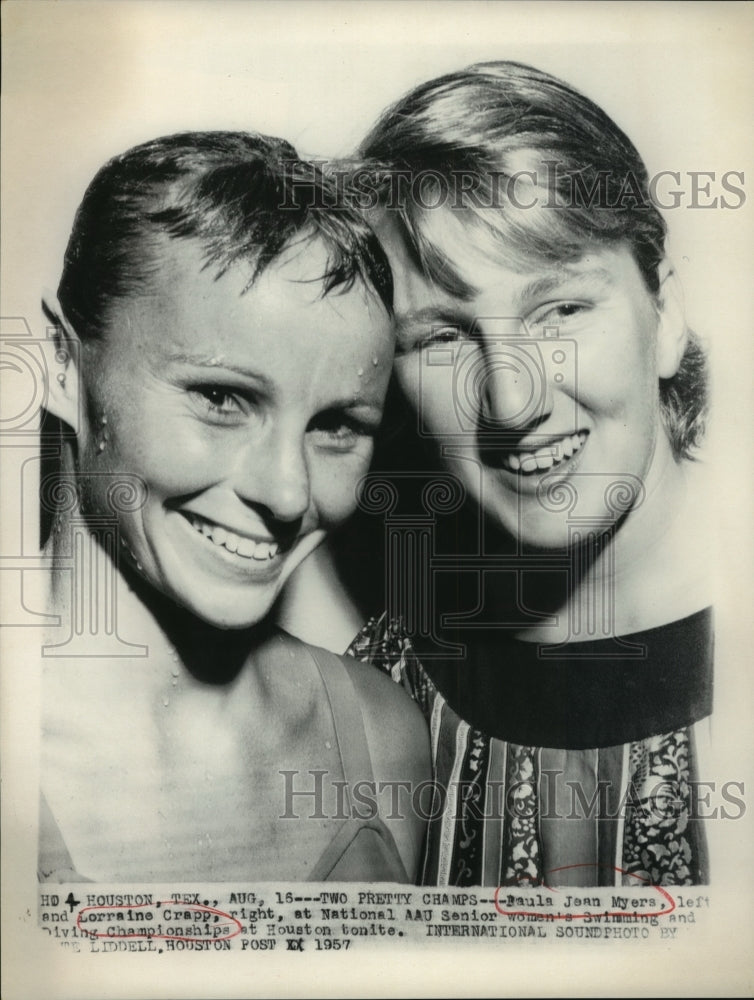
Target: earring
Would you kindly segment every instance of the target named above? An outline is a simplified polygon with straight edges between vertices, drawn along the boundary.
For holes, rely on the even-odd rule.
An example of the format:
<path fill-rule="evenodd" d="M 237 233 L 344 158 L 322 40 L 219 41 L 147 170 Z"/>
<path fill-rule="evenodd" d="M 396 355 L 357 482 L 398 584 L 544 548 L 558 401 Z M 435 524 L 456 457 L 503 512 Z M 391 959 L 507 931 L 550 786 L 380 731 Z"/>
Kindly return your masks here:
<path fill-rule="evenodd" d="M 56 378 L 61 388 L 65 388 L 66 380 L 66 375 L 63 373 L 58 373 Z"/>

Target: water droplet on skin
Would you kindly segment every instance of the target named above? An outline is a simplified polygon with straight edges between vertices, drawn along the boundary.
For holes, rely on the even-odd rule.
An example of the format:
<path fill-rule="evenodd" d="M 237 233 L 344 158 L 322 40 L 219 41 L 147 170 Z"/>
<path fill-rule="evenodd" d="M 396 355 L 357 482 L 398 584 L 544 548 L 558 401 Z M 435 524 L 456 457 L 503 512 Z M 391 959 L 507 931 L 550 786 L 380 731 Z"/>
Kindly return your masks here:
<path fill-rule="evenodd" d="M 168 707 L 169 703 L 169 699 L 168 697 L 164 697 L 163 699 L 163 703 L 164 707 Z"/>
<path fill-rule="evenodd" d="M 172 683 L 173 686 L 176 686 L 178 682 L 177 679 L 178 678 L 173 678 Z"/>
<path fill-rule="evenodd" d="M 104 415 L 101 417 L 101 421 L 102 425 L 106 425 L 108 421 L 108 419 L 106 415 Z"/>
<path fill-rule="evenodd" d="M 377 356 L 373 357 L 372 362 L 373 366 L 378 366 L 379 362 L 379 360 Z"/>
<path fill-rule="evenodd" d="M 98 445 L 98 449 L 100 452 L 104 451 L 105 447 L 105 443 L 104 441 L 100 441 Z"/>
<path fill-rule="evenodd" d="M 358 377 L 362 377 L 364 373 L 363 369 L 362 368 L 358 368 L 360 369 L 357 369 L 357 375 Z"/>
<path fill-rule="evenodd" d="M 176 678 L 179 676 L 179 668 L 175 665 L 171 670 L 171 675 Z"/>
<path fill-rule="evenodd" d="M 330 749 L 332 748 L 332 744 L 331 741 L 327 740 L 326 739 L 325 744 L 326 749 Z"/>

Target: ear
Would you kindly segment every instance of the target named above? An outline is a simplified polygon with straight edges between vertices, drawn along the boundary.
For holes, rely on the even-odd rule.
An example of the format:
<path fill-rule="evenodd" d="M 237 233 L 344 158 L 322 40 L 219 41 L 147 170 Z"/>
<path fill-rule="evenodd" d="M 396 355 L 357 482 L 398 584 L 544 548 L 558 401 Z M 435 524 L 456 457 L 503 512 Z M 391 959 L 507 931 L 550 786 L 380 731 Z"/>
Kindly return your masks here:
<path fill-rule="evenodd" d="M 79 379 L 81 344 L 78 337 L 64 315 L 55 294 L 46 291 L 43 295 L 42 306 L 47 319 L 53 324 L 54 329 L 45 344 L 44 350 L 48 381 L 46 409 L 68 425 L 76 432 L 79 428 L 80 379 Z"/>
<path fill-rule="evenodd" d="M 682 293 L 679 281 L 669 261 L 665 259 L 661 263 L 659 268 L 660 286 L 657 297 L 658 324 L 656 345 L 658 372 L 660 378 L 667 379 L 677 374 L 688 340 L 688 329 L 686 324 Z"/>

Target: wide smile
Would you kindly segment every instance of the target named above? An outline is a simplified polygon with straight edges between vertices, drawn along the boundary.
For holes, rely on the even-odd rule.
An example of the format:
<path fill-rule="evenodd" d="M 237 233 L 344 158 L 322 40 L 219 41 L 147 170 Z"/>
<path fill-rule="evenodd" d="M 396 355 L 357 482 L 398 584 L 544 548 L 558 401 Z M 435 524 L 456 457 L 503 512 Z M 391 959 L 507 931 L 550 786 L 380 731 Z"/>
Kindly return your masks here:
<path fill-rule="evenodd" d="M 267 563 L 278 555 L 281 547 L 277 540 L 266 540 L 235 532 L 229 528 L 192 513 L 183 514 L 195 530 L 215 546 L 244 559 Z"/>
<path fill-rule="evenodd" d="M 300 535 L 285 540 L 259 537 L 239 532 L 203 516 L 187 510 L 178 510 L 179 522 L 185 526 L 185 530 L 191 539 L 196 541 L 191 545 L 201 566 L 212 573 L 229 574 L 240 581 L 253 580 L 260 582 L 275 580 L 281 572 L 287 556 L 300 540 Z"/>
<path fill-rule="evenodd" d="M 551 441 L 535 450 L 525 450 L 521 448 L 505 452 L 500 457 L 500 465 L 509 472 L 525 477 L 550 472 L 571 462 L 579 454 L 587 439 L 589 432 L 581 431 Z"/>

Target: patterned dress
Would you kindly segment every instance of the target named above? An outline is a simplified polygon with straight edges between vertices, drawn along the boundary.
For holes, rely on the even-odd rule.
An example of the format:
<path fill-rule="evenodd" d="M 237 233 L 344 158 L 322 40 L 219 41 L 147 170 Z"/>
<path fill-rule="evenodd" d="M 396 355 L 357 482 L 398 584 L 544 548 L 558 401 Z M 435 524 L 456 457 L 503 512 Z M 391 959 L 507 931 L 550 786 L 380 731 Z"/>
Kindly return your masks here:
<path fill-rule="evenodd" d="M 429 820 L 422 878 L 423 885 L 488 886 L 583 885 L 694 885 L 708 882 L 707 854 L 697 795 L 697 744 L 712 708 L 712 620 L 709 608 L 680 621 L 621 638 L 558 647 L 556 656 L 546 656 L 556 648 L 501 638 L 499 632 L 475 639 L 461 665 L 423 661 L 400 623 L 383 617 L 369 621 L 349 648 L 350 654 L 376 665 L 403 685 L 422 709 L 430 727 L 434 772 L 433 785 L 412 801 Z"/>

